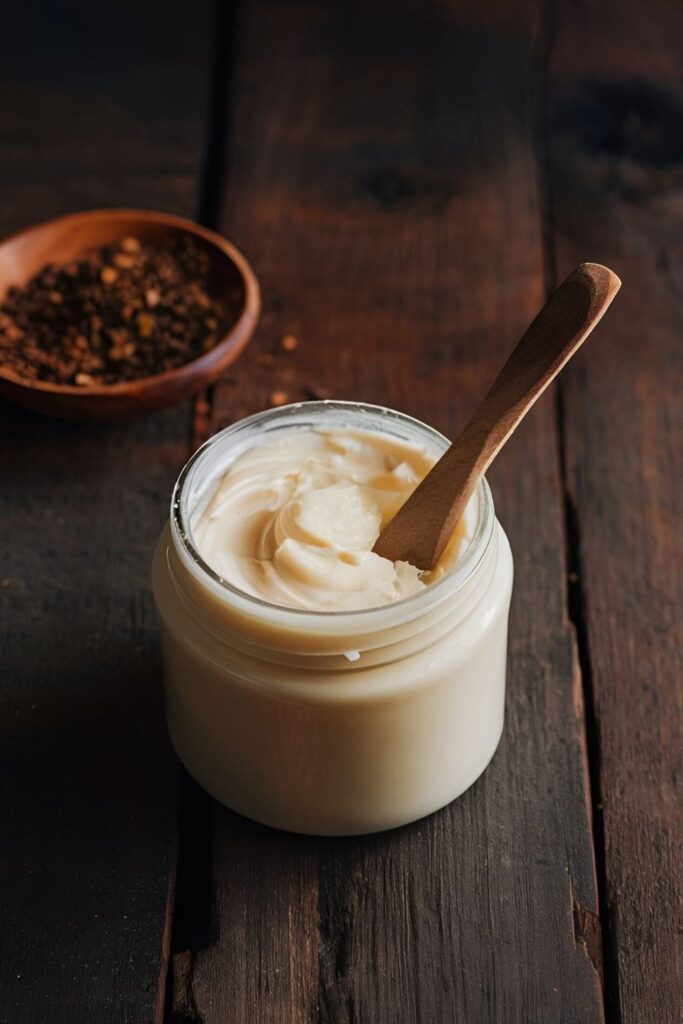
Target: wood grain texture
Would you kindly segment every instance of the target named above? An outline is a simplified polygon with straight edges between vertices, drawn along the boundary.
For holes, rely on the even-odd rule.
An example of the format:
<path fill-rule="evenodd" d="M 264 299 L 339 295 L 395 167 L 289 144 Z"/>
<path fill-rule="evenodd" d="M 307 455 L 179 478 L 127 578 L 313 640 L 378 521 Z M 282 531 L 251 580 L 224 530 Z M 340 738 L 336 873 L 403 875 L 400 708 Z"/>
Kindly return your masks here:
<path fill-rule="evenodd" d="M 683 332 L 681 237 L 683 233 L 683 165 L 681 80 L 683 44 L 683 9 L 676 3 L 645 4 L 605 2 L 586 8 L 559 6 L 551 63 L 549 137 L 558 271 L 560 275 L 587 249 L 622 275 L 623 288 L 594 346 L 579 355 L 563 381 L 568 496 L 575 525 L 585 657 L 589 659 L 604 844 L 608 970 L 613 1019 L 621 1024 L 671 1024 L 679 1020 L 683 997 L 680 918 L 683 829 L 681 810 L 682 554 L 681 339 Z"/>
<path fill-rule="evenodd" d="M 422 569 L 432 570 L 441 556 L 479 481 L 526 414 L 586 339 L 603 315 L 620 287 L 620 280 L 605 266 L 582 262 L 551 295 L 515 347 L 489 389 L 460 433 L 381 533 L 373 548 L 374 552 L 392 561 L 406 561 Z"/>
<path fill-rule="evenodd" d="M 173 762 L 164 733 L 156 623 L 147 580 L 152 550 L 168 505 L 170 487 L 189 445 L 190 409 L 186 407 L 121 429 L 85 428 L 36 417 L 3 402 L 0 406 L 2 540 L 0 544 L 0 750 L 2 786 L 0 805 L 0 1020 L 5 1024 L 143 1023 L 161 1020 L 168 951 L 176 827 Z M 3 5 L 0 23 L 1 114 L 0 228 L 5 234 L 33 221 L 90 204 L 166 205 L 190 216 L 196 208 L 203 137 L 210 5 L 195 4 L 191 24 L 173 2 L 160 20 L 127 1 L 99 17 L 90 4 L 59 3 Z"/>
<path fill-rule="evenodd" d="M 528 85 L 536 19 L 533 5 L 369 5 L 295 4 L 260 1 L 243 5 L 223 228 L 250 257 L 263 285 L 264 317 L 256 339 L 234 373 L 215 387 L 213 428 L 275 402 L 320 395 L 381 402 L 415 414 L 454 436 L 543 299 L 541 229 L 530 140 Z M 497 507 L 515 551 L 517 579 L 513 606 L 507 723 L 500 749 L 481 781 L 446 810 L 400 831 L 358 839 L 319 841 L 268 832 L 214 806 L 214 880 L 219 917 L 214 944 L 176 965 L 186 973 L 177 1018 L 211 1023 L 288 1021 L 369 1024 L 540 1021 L 590 1024 L 602 1020 L 599 930 L 589 817 L 581 687 L 565 601 L 561 489 L 553 405 L 542 400 L 512 441 L 492 480 Z"/>

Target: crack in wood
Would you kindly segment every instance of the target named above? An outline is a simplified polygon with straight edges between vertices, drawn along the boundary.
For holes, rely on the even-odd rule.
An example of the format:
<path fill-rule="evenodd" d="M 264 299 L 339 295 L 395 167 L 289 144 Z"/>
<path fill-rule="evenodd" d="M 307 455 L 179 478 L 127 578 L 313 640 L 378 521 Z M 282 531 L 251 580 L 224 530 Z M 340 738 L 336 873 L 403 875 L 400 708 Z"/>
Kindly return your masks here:
<path fill-rule="evenodd" d="M 602 986 L 603 980 L 603 971 L 602 948 L 603 942 L 601 925 L 599 915 L 572 897 L 572 909 L 575 943 L 581 947 L 599 977 Z"/>
<path fill-rule="evenodd" d="M 203 1017 L 198 1008 L 194 991 L 194 978 L 195 954 L 190 951 L 174 956 L 170 972 L 169 999 L 169 1013 L 166 1019 L 167 1024 L 203 1024 Z"/>
<path fill-rule="evenodd" d="M 184 770 L 180 768 L 178 826 L 179 837 L 177 874 L 171 950 L 175 953 L 190 951 L 194 953 L 210 945 L 213 930 L 212 825 L 211 798 L 187 774 Z"/>
<path fill-rule="evenodd" d="M 353 904 L 347 901 L 348 893 L 335 877 L 334 869 L 321 873 L 325 881 L 321 881 L 318 903 L 320 944 L 319 951 L 318 1004 L 319 1024 L 343 1020 L 349 1024 L 354 1020 L 354 1007 L 352 993 L 348 991 L 348 976 L 350 957 L 349 943 L 352 930 Z"/>

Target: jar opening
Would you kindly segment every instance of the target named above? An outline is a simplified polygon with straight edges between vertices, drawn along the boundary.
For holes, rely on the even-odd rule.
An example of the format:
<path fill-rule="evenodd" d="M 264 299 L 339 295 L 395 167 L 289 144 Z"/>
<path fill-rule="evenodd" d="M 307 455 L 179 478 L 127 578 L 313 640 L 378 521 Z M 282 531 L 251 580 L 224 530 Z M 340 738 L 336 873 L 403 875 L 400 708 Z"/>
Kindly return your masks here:
<path fill-rule="evenodd" d="M 455 593 L 471 576 L 484 556 L 491 541 L 495 517 L 491 493 L 485 478 L 480 482 L 474 496 L 475 518 L 468 546 L 450 570 L 423 590 L 392 603 L 351 610 L 321 611 L 275 604 L 240 589 L 214 571 L 201 556 L 194 543 L 191 519 L 210 498 L 216 484 L 232 461 L 244 451 L 280 430 L 306 427 L 313 428 L 348 427 L 391 434 L 402 439 L 420 443 L 438 457 L 451 442 L 436 430 L 407 415 L 379 406 L 344 401 L 314 401 L 294 404 L 259 413 L 235 423 L 212 437 L 194 453 L 181 472 L 174 489 L 171 507 L 171 530 L 177 553 L 190 572 L 217 597 L 235 606 L 243 613 L 284 624 L 318 630 L 333 625 L 348 628 L 357 620 L 379 626 L 388 615 L 393 623 L 416 617 Z"/>

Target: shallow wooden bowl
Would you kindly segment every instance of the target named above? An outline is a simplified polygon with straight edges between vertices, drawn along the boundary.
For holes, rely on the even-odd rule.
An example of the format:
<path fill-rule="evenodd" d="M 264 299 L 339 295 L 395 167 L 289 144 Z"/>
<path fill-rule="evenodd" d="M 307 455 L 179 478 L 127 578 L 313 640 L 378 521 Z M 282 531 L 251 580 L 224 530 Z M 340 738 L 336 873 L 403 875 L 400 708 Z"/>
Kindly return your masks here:
<path fill-rule="evenodd" d="M 71 419 L 104 420 L 124 419 L 179 402 L 211 383 L 239 356 L 253 334 L 260 312 L 260 293 L 256 277 L 243 255 L 223 237 L 188 220 L 168 214 L 135 210 L 94 210 L 69 215 L 34 226 L 12 236 L 0 244 L 0 303 L 10 286 L 24 284 L 48 263 L 63 264 L 76 260 L 85 250 L 114 242 L 128 236 L 158 242 L 176 235 L 189 234 L 210 253 L 215 277 L 233 288 L 236 283 L 241 284 L 243 296 L 242 311 L 229 332 L 210 351 L 179 367 L 137 380 L 108 385 L 76 386 L 28 380 L 0 365 L 0 395 L 40 413 Z"/>

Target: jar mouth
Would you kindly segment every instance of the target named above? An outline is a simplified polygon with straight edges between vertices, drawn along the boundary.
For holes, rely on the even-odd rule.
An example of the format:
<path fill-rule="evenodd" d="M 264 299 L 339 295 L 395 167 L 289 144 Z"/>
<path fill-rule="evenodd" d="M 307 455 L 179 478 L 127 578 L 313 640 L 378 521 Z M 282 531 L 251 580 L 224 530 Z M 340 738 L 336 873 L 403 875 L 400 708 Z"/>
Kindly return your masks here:
<path fill-rule="evenodd" d="M 393 625 L 420 615 L 458 591 L 470 578 L 485 555 L 492 539 L 495 517 L 492 495 L 486 479 L 482 477 L 475 490 L 476 522 L 467 547 L 452 569 L 423 590 L 392 603 L 348 610 L 314 610 L 277 604 L 244 591 L 216 573 L 202 557 L 194 543 L 190 519 L 196 509 L 188 507 L 198 473 L 218 447 L 233 438 L 238 448 L 239 437 L 261 430 L 293 429 L 304 426 L 317 429 L 339 426 L 387 432 L 404 439 L 408 431 L 411 440 L 423 441 L 439 455 L 451 444 L 444 435 L 415 418 L 383 406 L 339 400 L 323 400 L 296 403 L 266 410 L 240 420 L 211 437 L 193 454 L 183 468 L 174 487 L 171 504 L 171 530 L 178 554 L 188 570 L 218 597 L 234 605 L 239 611 L 284 625 L 289 624 L 313 629 L 337 624 L 346 628 L 362 618 L 364 626 L 382 627 L 382 619 L 390 616 Z M 203 483 L 200 499 L 212 494 L 211 481 L 218 482 L 229 462 L 222 462 L 218 474 Z M 245 444 L 242 452 L 253 445 Z"/>

